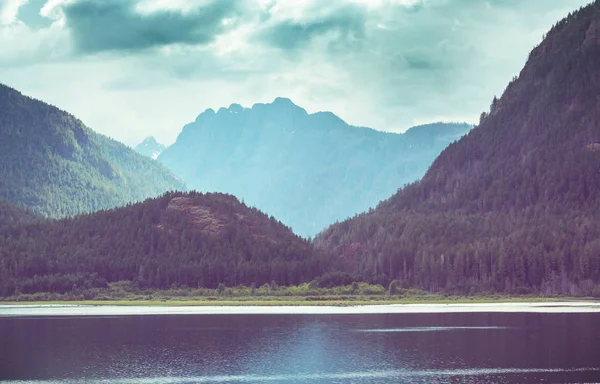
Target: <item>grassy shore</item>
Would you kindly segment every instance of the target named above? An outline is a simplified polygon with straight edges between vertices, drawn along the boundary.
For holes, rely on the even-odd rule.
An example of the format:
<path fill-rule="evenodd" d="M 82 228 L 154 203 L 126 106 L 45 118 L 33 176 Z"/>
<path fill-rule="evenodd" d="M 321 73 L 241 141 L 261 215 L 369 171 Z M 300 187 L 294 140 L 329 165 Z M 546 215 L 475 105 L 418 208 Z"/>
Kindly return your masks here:
<path fill-rule="evenodd" d="M 482 298 L 462 297 L 454 297 L 436 300 L 402 299 L 376 300 L 337 300 L 333 298 L 330 300 L 296 300 L 294 297 L 287 300 L 268 300 L 252 298 L 245 300 L 217 300 L 213 301 L 203 300 L 169 300 L 165 301 L 147 300 L 134 301 L 130 300 L 104 301 L 95 300 L 73 301 L 30 301 L 22 302 L 8 301 L 0 302 L 0 305 L 29 305 L 33 306 L 40 305 L 80 305 L 103 306 L 210 306 L 353 306 L 376 305 L 403 304 L 433 304 L 490 303 L 527 302 L 547 302 L 556 301 L 556 298 L 529 297 Z"/>
<path fill-rule="evenodd" d="M 92 305 L 143 306 L 347 306 L 370 305 L 409 304 L 503 303 L 514 302 L 533 302 L 582 300 L 583 298 L 531 295 L 505 295 L 482 293 L 466 296 L 457 296 L 431 293 L 419 290 L 398 288 L 391 291 L 379 285 L 371 285 L 363 283 L 356 283 L 352 285 L 326 288 L 311 287 L 307 284 L 289 287 L 223 287 L 219 289 L 208 289 L 174 288 L 167 290 L 159 290 L 141 289 L 128 282 L 111 283 L 107 288 L 68 292 L 63 294 L 49 293 L 21 294 L 0 300 L 0 305 Z"/>
<path fill-rule="evenodd" d="M 167 290 L 158 290 L 140 289 L 126 282 L 112 283 L 106 288 L 80 292 L 21 294 L 0 300 L 0 305 L 107 305 L 130 306 L 346 306 L 400 304 L 442 304 L 531 302 L 583 300 L 583 298 L 531 295 L 515 295 L 481 294 L 461 296 L 438 294 L 412 289 L 396 289 L 392 292 L 381 286 L 361 283 L 353 286 L 346 286 L 326 288 L 317 288 L 306 285 L 291 287 L 262 287 L 258 288 L 238 287 L 219 289 L 205 289 L 175 288 Z"/>

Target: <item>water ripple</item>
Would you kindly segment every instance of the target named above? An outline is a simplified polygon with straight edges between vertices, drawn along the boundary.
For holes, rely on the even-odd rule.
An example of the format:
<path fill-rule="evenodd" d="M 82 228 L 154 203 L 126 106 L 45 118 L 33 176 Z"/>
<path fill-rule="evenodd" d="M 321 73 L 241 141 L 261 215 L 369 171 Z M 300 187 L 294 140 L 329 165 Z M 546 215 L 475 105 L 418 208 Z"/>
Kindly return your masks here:
<path fill-rule="evenodd" d="M 558 373 L 593 372 L 600 372 L 600 368 L 544 369 L 521 369 L 505 368 L 491 369 L 466 369 L 444 370 L 396 370 L 368 371 L 337 373 L 289 374 L 273 375 L 224 375 L 218 376 L 168 377 L 122 378 L 90 379 L 31 380 L 0 381 L 0 383 L 15 384 L 83 384 L 96 383 L 133 384 L 173 384 L 196 383 L 226 383 L 235 382 L 252 383 L 256 382 L 330 380 L 377 379 L 402 379 L 420 377 L 457 377 L 520 374 Z"/>
<path fill-rule="evenodd" d="M 488 330 L 511 329 L 518 329 L 514 327 L 498 326 L 432 326 L 430 327 L 411 327 L 393 328 L 371 329 L 355 329 L 354 332 L 371 333 L 376 333 L 399 332 L 434 332 L 443 331 L 466 330 Z"/>

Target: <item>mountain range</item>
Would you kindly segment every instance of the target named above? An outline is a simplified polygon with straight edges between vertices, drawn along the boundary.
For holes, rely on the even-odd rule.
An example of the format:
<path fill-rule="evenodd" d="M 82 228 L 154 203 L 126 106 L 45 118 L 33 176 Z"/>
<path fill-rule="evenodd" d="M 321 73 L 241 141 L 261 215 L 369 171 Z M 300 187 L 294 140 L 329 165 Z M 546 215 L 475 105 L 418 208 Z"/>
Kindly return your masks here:
<path fill-rule="evenodd" d="M 321 112 L 310 114 L 287 98 L 278 98 L 269 104 L 255 104 L 249 109 L 237 104 L 215 111 L 211 109 L 204 111 L 191 123 L 185 126 L 175 142 L 161 153 L 158 160 L 183 179 L 190 188 L 203 191 L 230 193 L 284 222 L 298 234 L 307 237 L 313 236 L 333 222 L 347 218 L 368 209 L 395 192 L 403 185 L 419 179 L 442 149 L 472 129 L 469 124 L 452 124 L 440 123 L 414 127 L 402 134 L 384 132 L 349 125 L 333 113 Z"/>
<path fill-rule="evenodd" d="M 600 293 L 600 81 L 598 61 L 600 54 L 600 0 L 559 21 L 531 53 L 524 68 L 482 115 L 477 127 L 438 125 L 419 127 L 400 135 L 349 126 L 331 113 L 309 114 L 286 98 L 247 109 L 237 105 L 203 113 L 157 158 L 195 187 L 232 189 L 240 199 L 225 193 L 164 192 L 184 185 L 160 163 L 90 130 L 71 115 L 5 87 L 0 88 L 0 260 L 0 297 L 39 292 L 78 292 L 79 288 L 105 287 L 107 283 L 126 279 L 142 287 L 161 288 L 273 283 L 286 285 L 308 282 L 330 272 L 343 273 L 359 281 L 461 294 L 487 292 L 588 295 Z M 371 190 L 381 191 L 394 187 L 390 197 L 365 212 L 330 226 L 310 241 L 296 235 L 269 212 L 286 207 L 297 216 L 304 209 L 308 218 L 298 221 L 301 235 L 313 233 L 318 225 L 350 205 L 351 196 L 370 196 Z M 417 145 L 426 153 L 442 150 L 421 179 L 396 190 L 423 159 L 406 155 Z M 251 206 L 268 205 L 266 214 Z M 375 205 L 374 198 L 356 204 Z"/>

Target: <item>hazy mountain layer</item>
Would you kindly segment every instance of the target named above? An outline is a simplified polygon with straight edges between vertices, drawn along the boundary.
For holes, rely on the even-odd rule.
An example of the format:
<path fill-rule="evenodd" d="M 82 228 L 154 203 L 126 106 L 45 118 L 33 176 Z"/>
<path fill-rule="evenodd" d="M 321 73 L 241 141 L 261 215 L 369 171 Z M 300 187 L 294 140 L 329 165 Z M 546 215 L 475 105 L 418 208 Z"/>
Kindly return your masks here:
<path fill-rule="evenodd" d="M 467 124 L 433 124 L 412 128 L 403 135 L 350 126 L 334 114 L 327 112 L 310 114 L 287 99 L 279 98 L 270 104 L 255 104 L 251 109 L 235 104 L 215 112 L 210 109 L 200 114 L 194 122 L 186 125 L 175 143 L 164 151 L 157 159 L 186 181 L 188 187 L 204 191 L 216 191 L 230 193 L 272 215 L 291 227 L 297 234 L 311 236 L 335 221 L 344 219 L 375 205 L 382 199 L 390 196 L 400 187 L 421 177 L 433 160 L 443 148 L 470 130 Z"/>

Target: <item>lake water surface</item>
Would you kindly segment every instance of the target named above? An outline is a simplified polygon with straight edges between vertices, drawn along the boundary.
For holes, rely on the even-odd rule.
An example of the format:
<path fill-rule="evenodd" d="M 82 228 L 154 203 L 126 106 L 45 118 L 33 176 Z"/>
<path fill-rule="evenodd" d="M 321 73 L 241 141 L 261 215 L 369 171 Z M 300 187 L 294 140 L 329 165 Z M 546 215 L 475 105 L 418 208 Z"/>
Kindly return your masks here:
<path fill-rule="evenodd" d="M 3 317 L 0 310 L 0 382 L 19 383 L 327 383 L 575 383 L 600 382 L 600 313 L 506 313 L 500 312 L 456 313 L 296 314 L 194 314 L 180 315 L 158 314 L 138 316 L 125 315 L 79 316 L 14 315 Z"/>

